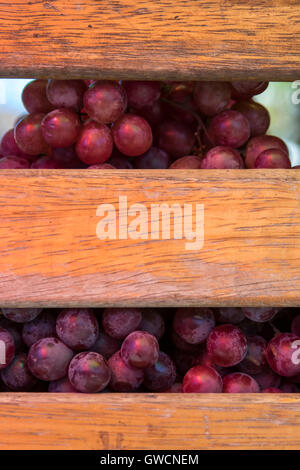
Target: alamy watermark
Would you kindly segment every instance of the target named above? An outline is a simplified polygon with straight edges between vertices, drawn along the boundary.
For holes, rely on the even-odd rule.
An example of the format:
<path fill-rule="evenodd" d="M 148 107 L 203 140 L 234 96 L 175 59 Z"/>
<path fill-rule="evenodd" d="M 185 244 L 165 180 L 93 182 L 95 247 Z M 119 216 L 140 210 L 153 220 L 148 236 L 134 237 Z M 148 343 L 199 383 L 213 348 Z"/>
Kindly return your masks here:
<path fill-rule="evenodd" d="M 300 80 L 293 81 L 291 85 L 293 89 L 295 89 L 291 96 L 292 103 L 296 105 L 300 104 Z"/>
<path fill-rule="evenodd" d="M 151 203 L 150 207 L 140 203 L 135 203 L 128 206 L 127 196 L 120 196 L 117 205 L 111 204 L 100 204 L 97 209 L 96 215 L 101 218 L 96 227 L 96 235 L 101 240 L 125 240 L 129 239 L 136 240 L 186 240 L 185 247 L 186 250 L 199 250 L 203 248 L 204 244 L 204 204 L 176 203 L 171 204 L 165 203 Z"/>

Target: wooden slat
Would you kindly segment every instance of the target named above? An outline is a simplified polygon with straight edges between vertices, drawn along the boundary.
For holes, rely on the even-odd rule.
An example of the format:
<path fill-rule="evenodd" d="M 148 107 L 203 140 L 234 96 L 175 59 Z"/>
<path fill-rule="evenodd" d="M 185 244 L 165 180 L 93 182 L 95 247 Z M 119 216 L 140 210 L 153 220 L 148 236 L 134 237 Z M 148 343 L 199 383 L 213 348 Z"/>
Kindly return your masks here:
<path fill-rule="evenodd" d="M 38 1 L 16 0 L 2 0 L 0 4 L 0 76 L 13 77 L 46 77 L 154 79 L 256 79 L 295 80 L 299 78 L 300 62 L 299 0 L 276 0 L 234 1 L 212 0 L 207 2 L 184 0 L 140 0 L 122 0 L 118 1 L 94 0 L 71 1 L 61 0 Z"/>
<path fill-rule="evenodd" d="M 300 448 L 300 398 L 298 394 L 267 394 L 247 395 L 207 394 L 203 395 L 189 394 L 99 394 L 95 395 L 57 394 L 13 394 L 0 393 L 0 449 L 90 449 L 95 450 L 128 449 L 173 449 L 209 449 L 296 449 Z"/>
<path fill-rule="evenodd" d="M 110 306 L 243 305 L 300 305 L 300 172 L 295 170 L 167 170 L 161 171 L 123 170 L 40 170 L 2 170 L 0 174 L 0 306 Z M 196 203 L 204 205 L 204 246 L 200 249 L 186 250 L 186 238 L 174 240 L 172 226 L 181 224 L 179 214 L 171 218 L 171 240 L 161 240 L 161 230 L 156 241 L 149 230 L 148 239 L 101 240 L 96 237 L 96 227 L 101 218 L 95 214 L 101 203 L 114 204 L 117 216 L 119 196 L 127 196 L 128 206 L 134 203 L 144 204 L 150 220 L 150 204 L 192 204 L 194 212 Z"/>

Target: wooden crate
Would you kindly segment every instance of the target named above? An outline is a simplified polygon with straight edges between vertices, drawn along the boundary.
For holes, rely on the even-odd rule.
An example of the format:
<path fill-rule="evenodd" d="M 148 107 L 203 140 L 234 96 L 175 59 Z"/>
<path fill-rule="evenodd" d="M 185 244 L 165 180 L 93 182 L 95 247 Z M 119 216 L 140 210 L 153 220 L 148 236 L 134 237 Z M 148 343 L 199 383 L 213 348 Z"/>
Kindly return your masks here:
<path fill-rule="evenodd" d="M 264 171 L 88 171 L 11 171 L 0 173 L 0 306 L 133 305 L 137 306 L 234 305 L 299 305 L 300 295 L 300 173 L 282 170 Z M 300 69 L 300 35 L 298 1 L 264 0 L 250 2 L 212 1 L 208 2 L 172 1 L 79 1 L 6 2 L 0 4 L 1 24 L 0 76 L 5 77 L 26 77 L 221 80 L 245 79 L 295 80 Z M 101 394 L 97 395 L 11 394 L 1 393 L 0 398 L 0 447 L 7 449 L 64 449 L 253 449 L 300 448 L 299 420 L 300 398 L 296 395 L 227 395 Z M 113 240 L 102 242 L 96 238 L 97 208 L 103 201 L 115 204 L 119 195 L 126 195 L 129 202 L 143 203 L 148 207 L 153 202 L 204 203 L 204 247 L 197 251 L 186 251 L 183 240 Z"/>

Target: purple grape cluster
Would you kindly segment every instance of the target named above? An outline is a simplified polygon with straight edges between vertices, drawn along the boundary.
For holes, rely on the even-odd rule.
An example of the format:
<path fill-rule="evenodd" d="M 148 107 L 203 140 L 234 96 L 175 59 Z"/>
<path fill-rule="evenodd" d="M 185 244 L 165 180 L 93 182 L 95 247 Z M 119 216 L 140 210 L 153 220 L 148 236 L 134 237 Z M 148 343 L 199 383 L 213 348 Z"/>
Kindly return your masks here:
<path fill-rule="evenodd" d="M 298 393 L 300 389 L 300 314 L 297 308 L 282 309 L 274 308 L 190 308 L 166 309 L 108 308 L 104 309 L 72 308 L 59 310 L 49 309 L 3 309 L 0 318 L 0 343 L 5 346 L 5 360 L 0 363 L 0 390 L 21 392 L 28 391 L 36 392 L 47 391 L 55 393 L 143 392 L 184 393 Z"/>
<path fill-rule="evenodd" d="M 9 129 L 3 137 L 0 146 L 0 169 L 16 169 L 20 168 L 47 169 L 89 168 L 96 169 L 198 169 L 291 168 L 287 146 L 279 137 L 266 135 L 270 122 L 270 117 L 267 109 L 252 99 L 266 89 L 268 82 L 176 82 L 69 80 L 44 80 L 38 79 L 26 84 L 22 94 L 22 101 L 29 114 L 20 118 L 13 129 Z"/>

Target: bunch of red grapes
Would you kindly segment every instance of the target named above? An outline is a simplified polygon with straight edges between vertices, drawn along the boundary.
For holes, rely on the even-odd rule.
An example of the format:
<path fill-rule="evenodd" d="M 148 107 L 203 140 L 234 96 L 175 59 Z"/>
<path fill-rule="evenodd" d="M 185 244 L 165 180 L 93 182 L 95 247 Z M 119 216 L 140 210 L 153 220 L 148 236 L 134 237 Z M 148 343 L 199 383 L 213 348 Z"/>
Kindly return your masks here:
<path fill-rule="evenodd" d="M 0 391 L 64 392 L 77 393 L 122 392 L 208 393 L 297 393 L 300 389 L 300 315 L 298 309 L 258 308 L 191 308 L 167 309 L 107 308 L 103 310 L 97 309 L 71 308 L 62 310 L 30 308 L 23 309 L 3 308 L 0 320 L 0 344 L 5 346 L 5 362 L 1 353 L 0 374 Z"/>
<path fill-rule="evenodd" d="M 291 168 L 287 146 L 279 137 L 266 135 L 270 122 L 270 117 L 266 108 L 252 100 L 253 96 L 260 94 L 268 87 L 268 82 L 169 82 L 135 81 L 55 80 L 34 80 L 26 85 L 22 94 L 22 101 L 29 114 L 19 119 L 14 128 L 7 131 L 2 139 L 0 151 L 0 169 L 13 168 L 56 169 L 62 168 L 139 169 L 192 169 Z"/>

